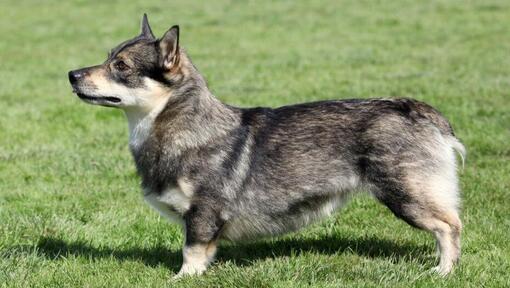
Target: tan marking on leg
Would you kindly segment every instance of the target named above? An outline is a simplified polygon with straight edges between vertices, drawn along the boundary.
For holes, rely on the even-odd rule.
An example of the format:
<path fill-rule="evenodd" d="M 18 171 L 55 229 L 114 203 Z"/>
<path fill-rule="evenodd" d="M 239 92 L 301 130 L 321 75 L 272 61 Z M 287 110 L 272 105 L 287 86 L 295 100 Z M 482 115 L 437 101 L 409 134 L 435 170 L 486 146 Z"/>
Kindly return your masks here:
<path fill-rule="evenodd" d="M 203 243 L 190 245 L 191 246 L 184 246 L 183 251 L 183 264 L 178 274 L 173 277 L 175 278 L 180 278 L 184 276 L 193 275 L 199 275 L 205 272 L 208 266 L 213 260 L 216 253 L 217 247 L 216 242 L 212 241 L 212 242 L 204 244 Z"/>

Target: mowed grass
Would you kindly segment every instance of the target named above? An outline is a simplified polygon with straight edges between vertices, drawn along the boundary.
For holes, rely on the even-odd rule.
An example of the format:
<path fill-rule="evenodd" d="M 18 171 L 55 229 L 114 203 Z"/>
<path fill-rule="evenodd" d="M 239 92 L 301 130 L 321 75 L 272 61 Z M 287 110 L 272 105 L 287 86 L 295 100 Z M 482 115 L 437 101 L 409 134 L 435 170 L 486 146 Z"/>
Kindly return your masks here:
<path fill-rule="evenodd" d="M 510 287 L 510 142 L 510 3 L 505 1 L 316 1 L 307 4 L 296 1 L 217 1 L 204 3 L 184 1 L 21 1 L 3 0 L 0 8 L 0 287 L 341 287 Z M 142 201 L 138 178 L 127 147 L 127 124 L 121 111 L 85 105 L 71 93 L 66 74 L 68 70 L 102 63 L 109 48 L 138 33 L 140 16 L 147 11 L 154 31 L 159 36 L 173 24 L 181 25 L 181 43 L 207 78 L 211 89 L 222 101 L 239 106 L 274 106 L 325 99 L 384 97 L 411 97 L 428 102 L 446 114 L 469 152 L 466 166 L 460 177 L 463 194 L 463 252 L 461 264 L 450 277 L 440 278 L 428 271 L 436 264 L 433 237 L 396 219 L 386 208 L 367 196 L 358 197 L 333 217 L 291 235 L 249 243 L 222 243 L 215 263 L 204 276 L 172 281 L 182 259 L 180 252 L 183 237 L 180 228 L 161 218 Z"/>

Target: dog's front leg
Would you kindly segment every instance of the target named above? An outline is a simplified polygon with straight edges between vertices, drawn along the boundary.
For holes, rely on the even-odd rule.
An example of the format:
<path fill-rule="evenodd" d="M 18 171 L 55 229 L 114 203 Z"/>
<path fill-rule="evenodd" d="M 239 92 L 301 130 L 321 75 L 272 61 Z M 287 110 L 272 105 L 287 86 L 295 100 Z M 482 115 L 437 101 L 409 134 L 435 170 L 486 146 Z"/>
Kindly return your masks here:
<path fill-rule="evenodd" d="M 185 228 L 186 238 L 183 250 L 183 264 L 179 272 L 174 278 L 179 278 L 188 275 L 199 275 L 203 273 L 214 259 L 216 253 L 217 247 L 216 241 L 223 222 L 222 222 L 217 214 L 212 209 L 205 207 L 192 206 L 189 211 L 185 214 Z"/>
<path fill-rule="evenodd" d="M 191 275 L 198 275 L 202 274 L 213 259 L 216 252 L 216 243 L 212 241 L 208 243 L 195 243 L 191 244 L 187 243 L 183 249 L 183 263 L 179 272 L 173 278 L 180 278 L 184 276 Z"/>

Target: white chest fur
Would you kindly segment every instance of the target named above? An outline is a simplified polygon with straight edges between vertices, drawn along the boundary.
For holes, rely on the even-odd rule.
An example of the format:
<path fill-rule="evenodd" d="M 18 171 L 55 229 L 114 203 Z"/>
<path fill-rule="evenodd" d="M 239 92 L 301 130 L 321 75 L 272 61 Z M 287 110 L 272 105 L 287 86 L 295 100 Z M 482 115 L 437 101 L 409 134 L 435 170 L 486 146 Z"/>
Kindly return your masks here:
<path fill-rule="evenodd" d="M 145 81 L 146 91 L 140 92 L 138 96 L 131 105 L 124 108 L 124 110 L 128 119 L 129 129 L 129 146 L 134 151 L 138 150 L 150 134 L 155 119 L 164 108 L 170 96 L 169 92 L 160 87 L 154 80 L 149 80 L 148 77 Z"/>
<path fill-rule="evenodd" d="M 145 191 L 144 198 L 147 203 L 155 209 L 163 216 L 174 222 L 182 224 L 182 217 L 188 210 L 191 204 L 192 195 L 192 191 L 185 188 L 189 188 L 184 186 L 184 189 L 178 185 L 166 189 L 161 193 L 157 193 L 149 191 Z"/>
<path fill-rule="evenodd" d="M 129 146 L 133 151 L 137 151 L 140 147 L 145 141 L 151 132 L 154 120 L 159 113 L 162 108 L 157 108 L 149 113 L 145 113 L 138 111 L 130 111 L 126 113 L 128 119 L 129 129 Z"/>

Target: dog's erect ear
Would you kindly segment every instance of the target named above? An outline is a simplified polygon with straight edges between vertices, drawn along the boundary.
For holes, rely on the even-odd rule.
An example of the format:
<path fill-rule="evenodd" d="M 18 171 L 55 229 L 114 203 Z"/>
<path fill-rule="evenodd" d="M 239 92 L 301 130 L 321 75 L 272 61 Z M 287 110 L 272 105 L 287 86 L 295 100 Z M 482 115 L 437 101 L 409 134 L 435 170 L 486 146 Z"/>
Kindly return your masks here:
<path fill-rule="evenodd" d="M 147 15 L 144 13 L 141 24 L 141 36 L 148 39 L 155 39 L 155 37 L 150 27 L 148 20 Z"/>
<path fill-rule="evenodd" d="M 161 56 L 162 62 L 161 62 L 163 69 L 170 70 L 171 68 L 176 66 L 179 60 L 179 25 L 174 25 L 168 30 L 160 40 L 159 46 L 160 46 Z"/>

